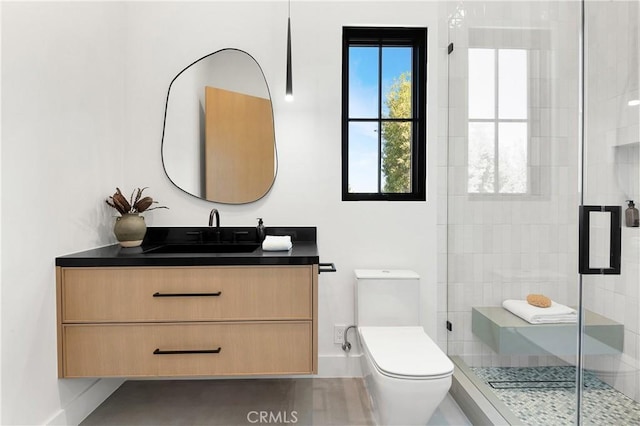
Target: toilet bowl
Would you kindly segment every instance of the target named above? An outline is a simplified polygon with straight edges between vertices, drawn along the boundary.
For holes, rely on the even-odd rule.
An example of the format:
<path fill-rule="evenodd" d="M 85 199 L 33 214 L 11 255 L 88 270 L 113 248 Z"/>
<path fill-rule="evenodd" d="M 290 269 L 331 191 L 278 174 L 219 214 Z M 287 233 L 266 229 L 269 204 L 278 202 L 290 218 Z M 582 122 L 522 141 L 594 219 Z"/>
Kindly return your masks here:
<path fill-rule="evenodd" d="M 370 270 L 356 270 L 356 311 L 358 338 L 363 351 L 361 363 L 366 385 L 378 424 L 385 425 L 425 425 L 449 390 L 454 367 L 450 360 L 430 338 L 419 324 L 419 277 L 414 271 Z"/>

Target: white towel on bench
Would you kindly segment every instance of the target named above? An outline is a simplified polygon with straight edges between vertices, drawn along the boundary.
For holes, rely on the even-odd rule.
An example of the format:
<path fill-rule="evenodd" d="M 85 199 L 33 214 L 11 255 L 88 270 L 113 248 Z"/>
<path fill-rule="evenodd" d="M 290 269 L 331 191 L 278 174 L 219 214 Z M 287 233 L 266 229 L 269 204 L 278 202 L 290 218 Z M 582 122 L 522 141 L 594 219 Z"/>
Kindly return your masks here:
<path fill-rule="evenodd" d="M 574 323 L 577 322 L 577 314 L 575 310 L 569 307 L 552 301 L 551 307 L 546 308 L 542 308 L 531 305 L 525 300 L 505 300 L 503 303 L 503 308 L 532 324 Z"/>

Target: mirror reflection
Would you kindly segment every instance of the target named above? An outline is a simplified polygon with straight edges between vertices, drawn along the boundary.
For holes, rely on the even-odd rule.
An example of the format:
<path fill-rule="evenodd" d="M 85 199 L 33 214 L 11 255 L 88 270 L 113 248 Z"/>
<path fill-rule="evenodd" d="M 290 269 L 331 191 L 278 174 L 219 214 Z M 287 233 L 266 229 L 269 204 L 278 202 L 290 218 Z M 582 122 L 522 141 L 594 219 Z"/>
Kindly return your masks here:
<path fill-rule="evenodd" d="M 277 160 L 272 105 L 266 80 L 258 63 L 248 53 L 235 49 L 223 49 L 199 59 L 180 72 L 170 84 L 167 99 L 162 144 L 162 159 L 166 174 L 177 187 L 194 196 L 219 203 L 238 204 L 253 202 L 263 197 L 272 187 L 277 171 Z"/>

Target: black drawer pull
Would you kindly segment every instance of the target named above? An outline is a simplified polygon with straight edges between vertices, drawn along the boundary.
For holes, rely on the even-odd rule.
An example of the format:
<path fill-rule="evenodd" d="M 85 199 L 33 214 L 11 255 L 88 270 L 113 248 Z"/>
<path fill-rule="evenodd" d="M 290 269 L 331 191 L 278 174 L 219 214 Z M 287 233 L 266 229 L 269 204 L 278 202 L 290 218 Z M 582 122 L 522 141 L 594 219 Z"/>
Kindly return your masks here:
<path fill-rule="evenodd" d="M 154 350 L 153 355 L 163 355 L 186 354 L 209 354 L 207 353 L 217 354 L 221 352 L 221 346 L 216 349 L 208 350 L 186 350 L 164 351 L 158 348 Z"/>
<path fill-rule="evenodd" d="M 221 296 L 221 291 L 219 291 L 215 293 L 161 293 L 157 292 L 153 294 L 153 297 L 214 297 Z"/>

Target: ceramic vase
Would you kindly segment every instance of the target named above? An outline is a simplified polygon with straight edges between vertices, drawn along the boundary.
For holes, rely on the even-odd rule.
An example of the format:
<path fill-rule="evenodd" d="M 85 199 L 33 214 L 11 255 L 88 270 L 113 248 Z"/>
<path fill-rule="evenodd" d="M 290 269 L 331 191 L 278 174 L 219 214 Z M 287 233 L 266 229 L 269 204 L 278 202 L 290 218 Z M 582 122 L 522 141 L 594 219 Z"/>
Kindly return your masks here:
<path fill-rule="evenodd" d="M 140 246 L 146 233 L 146 224 L 143 216 L 141 216 L 137 213 L 127 213 L 117 218 L 114 228 L 114 234 L 122 247 L 135 247 Z"/>

